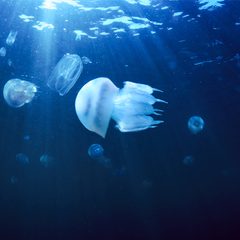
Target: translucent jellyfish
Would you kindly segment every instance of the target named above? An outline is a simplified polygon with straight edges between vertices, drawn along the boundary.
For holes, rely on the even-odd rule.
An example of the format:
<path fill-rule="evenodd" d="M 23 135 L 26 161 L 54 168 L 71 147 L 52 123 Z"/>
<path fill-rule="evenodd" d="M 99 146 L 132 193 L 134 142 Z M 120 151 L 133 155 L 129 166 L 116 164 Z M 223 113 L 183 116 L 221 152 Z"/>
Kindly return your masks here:
<path fill-rule="evenodd" d="M 76 33 L 75 39 L 76 41 L 80 41 L 82 38 L 82 36 L 87 36 L 87 33 L 84 32 L 80 30 L 74 30 L 75 35 Z"/>
<path fill-rule="evenodd" d="M 0 50 L 0 55 L 1 57 L 5 57 L 6 55 L 6 48 L 5 47 L 1 47 Z"/>
<path fill-rule="evenodd" d="M 111 166 L 111 160 L 108 158 L 104 156 L 104 151 L 103 147 L 99 144 L 92 144 L 88 149 L 88 154 L 92 159 L 96 160 L 102 165 L 105 167 L 110 168 Z"/>
<path fill-rule="evenodd" d="M 11 176 L 10 180 L 11 184 L 14 184 L 18 183 L 19 180 L 18 179 L 16 176 Z"/>
<path fill-rule="evenodd" d="M 157 102 L 166 103 L 165 101 L 156 98 L 151 94 L 155 91 L 162 92 L 147 85 L 130 82 L 125 82 L 122 89 L 117 88 L 109 78 L 97 78 L 85 84 L 80 90 L 75 101 L 75 109 L 78 117 L 82 124 L 89 130 L 98 134 L 104 138 L 106 134 L 108 127 L 111 118 L 117 122 L 116 127 L 122 132 L 131 132 L 144 130 L 150 128 L 154 128 L 159 124 L 163 122 L 162 120 L 155 120 L 151 115 L 161 115 L 162 110 L 154 108 L 152 105 Z"/>
<path fill-rule="evenodd" d="M 88 57 L 84 56 L 82 57 L 81 57 L 83 64 L 91 64 L 92 62 Z"/>
<path fill-rule="evenodd" d="M 30 135 L 24 135 L 23 138 L 24 141 L 29 141 L 30 139 Z"/>
<path fill-rule="evenodd" d="M 10 31 L 10 32 L 6 40 L 6 44 L 10 46 L 13 45 L 16 39 L 17 33 L 17 31 Z"/>
<path fill-rule="evenodd" d="M 7 64 L 8 62 L 8 66 L 12 66 L 12 60 L 10 59 L 8 59 Z"/>
<path fill-rule="evenodd" d="M 28 165 L 30 161 L 29 160 L 28 156 L 26 154 L 22 153 L 18 153 L 17 155 L 16 153 L 16 160 L 19 164 L 24 165 Z"/>
<path fill-rule="evenodd" d="M 53 162 L 53 157 L 52 157 L 47 154 L 44 154 L 40 156 L 40 162 L 43 167 L 47 168 L 51 166 L 52 166 Z"/>
<path fill-rule="evenodd" d="M 34 84 L 30 82 L 19 79 L 12 79 L 8 81 L 7 81 L 3 89 L 3 95 L 5 100 L 9 106 L 17 108 L 22 106 L 27 103 L 31 102 L 34 97 L 36 92 L 37 92 L 37 86 Z"/>
<path fill-rule="evenodd" d="M 56 91 L 62 96 L 68 93 L 69 91 L 74 85 L 80 76 L 82 72 L 83 68 L 83 64 L 81 59 L 78 55 L 74 54 L 65 54 L 57 64 L 53 70 L 47 82 L 48 87 L 53 90 Z"/>
<path fill-rule="evenodd" d="M 205 124 L 203 119 L 199 116 L 192 116 L 188 121 L 188 127 L 191 133 L 196 134 L 203 130 Z"/>
<path fill-rule="evenodd" d="M 187 166 L 192 166 L 194 162 L 194 157 L 192 155 L 188 155 L 186 156 L 185 156 L 183 160 L 183 164 Z"/>

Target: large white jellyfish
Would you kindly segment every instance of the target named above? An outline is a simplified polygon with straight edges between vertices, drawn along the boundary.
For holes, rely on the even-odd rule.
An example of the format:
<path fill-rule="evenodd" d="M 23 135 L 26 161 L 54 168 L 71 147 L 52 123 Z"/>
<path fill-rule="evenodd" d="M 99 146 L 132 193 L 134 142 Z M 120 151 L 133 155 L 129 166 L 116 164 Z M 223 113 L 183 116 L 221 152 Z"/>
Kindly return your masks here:
<path fill-rule="evenodd" d="M 151 94 L 155 91 L 161 91 L 144 84 L 129 82 L 124 82 L 124 86 L 121 90 L 115 86 L 110 79 L 101 77 L 90 81 L 83 86 L 78 93 L 75 102 L 75 107 L 77 115 L 82 124 L 89 130 L 98 134 L 104 138 L 106 134 L 108 127 L 111 118 L 115 120 L 117 124 L 116 127 L 122 132 L 131 132 L 144 130 L 150 128 L 154 128 L 158 124 L 164 121 L 154 119 L 151 115 L 161 115 L 162 110 L 153 108 L 153 103 L 158 102 L 167 103 L 164 101 L 156 98 Z"/>

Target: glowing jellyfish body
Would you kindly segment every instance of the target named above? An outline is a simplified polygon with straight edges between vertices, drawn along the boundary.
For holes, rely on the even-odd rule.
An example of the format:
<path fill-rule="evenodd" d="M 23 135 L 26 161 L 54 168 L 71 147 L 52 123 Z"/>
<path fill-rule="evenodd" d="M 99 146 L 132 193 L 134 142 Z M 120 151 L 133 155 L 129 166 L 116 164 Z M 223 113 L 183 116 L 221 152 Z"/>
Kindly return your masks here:
<path fill-rule="evenodd" d="M 99 144 L 92 144 L 88 149 L 88 154 L 92 159 L 96 160 L 102 165 L 105 167 L 110 168 L 111 166 L 111 160 L 108 158 L 104 156 L 104 151 L 103 147 Z"/>
<path fill-rule="evenodd" d="M 5 57 L 6 55 L 6 48 L 5 47 L 1 47 L 0 50 L 0 55 L 1 57 Z"/>
<path fill-rule="evenodd" d="M 98 158 L 103 156 L 104 155 L 104 151 L 103 147 L 99 144 L 93 144 L 89 147 L 88 151 L 88 155 L 92 158 Z"/>
<path fill-rule="evenodd" d="M 81 58 L 81 59 L 84 65 L 85 64 L 91 64 L 92 62 L 88 57 L 84 56 Z"/>
<path fill-rule="evenodd" d="M 37 92 L 37 86 L 34 84 L 30 82 L 19 79 L 12 79 L 8 81 L 7 82 L 4 86 L 3 91 L 3 95 L 5 100 L 9 106 L 17 108 L 22 106 L 27 103 L 31 102 L 34 97 L 36 92 Z"/>
<path fill-rule="evenodd" d="M 192 155 L 188 155 L 186 156 L 185 156 L 183 160 L 183 164 L 187 166 L 192 166 L 194 162 L 194 157 Z"/>
<path fill-rule="evenodd" d="M 10 32 L 6 40 L 6 44 L 10 46 L 12 46 L 14 43 L 16 39 L 17 33 L 17 31 L 10 31 Z"/>
<path fill-rule="evenodd" d="M 69 91 L 74 85 L 80 76 L 83 69 L 83 64 L 81 59 L 78 55 L 74 54 L 65 54 L 57 64 L 53 70 L 49 78 L 48 79 L 47 84 L 49 88 L 56 91 L 62 96 L 68 93 Z"/>
<path fill-rule="evenodd" d="M 19 164 L 24 165 L 28 165 L 30 161 L 29 160 L 28 156 L 23 153 L 20 153 L 16 154 L 16 160 Z"/>
<path fill-rule="evenodd" d="M 160 91 L 147 85 L 130 82 L 125 82 L 123 89 L 120 89 L 115 86 L 109 78 L 97 78 L 85 84 L 80 90 L 76 98 L 75 107 L 78 118 L 87 129 L 96 133 L 103 137 L 105 137 L 108 127 L 111 118 L 115 120 L 117 123 L 116 127 L 122 132 L 130 132 L 139 131 L 155 127 L 164 121 L 154 119 L 151 115 L 161 115 L 162 110 L 154 108 L 152 105 L 157 102 L 162 102 L 167 103 L 164 101 L 156 98 L 151 94 L 155 91 Z"/>
<path fill-rule="evenodd" d="M 192 116 L 188 121 L 188 127 L 191 133 L 196 134 L 203 130 L 205 124 L 203 119 L 199 116 Z"/>
<path fill-rule="evenodd" d="M 10 180 L 11 184 L 14 184 L 18 183 L 19 180 L 18 179 L 16 176 L 11 176 Z"/>
<path fill-rule="evenodd" d="M 41 155 L 39 160 L 40 160 L 41 165 L 46 168 L 50 167 L 51 165 L 52 167 L 53 161 L 53 157 L 52 157 L 47 154 L 42 154 L 44 155 Z"/>

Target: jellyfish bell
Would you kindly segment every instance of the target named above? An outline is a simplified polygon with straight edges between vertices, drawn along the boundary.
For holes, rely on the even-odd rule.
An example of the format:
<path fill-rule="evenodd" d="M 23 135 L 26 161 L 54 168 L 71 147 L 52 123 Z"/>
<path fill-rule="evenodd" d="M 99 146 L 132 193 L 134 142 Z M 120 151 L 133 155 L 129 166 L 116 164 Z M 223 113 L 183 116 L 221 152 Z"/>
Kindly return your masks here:
<path fill-rule="evenodd" d="M 205 123 L 203 119 L 199 116 L 193 116 L 189 118 L 188 123 L 188 127 L 191 133 L 196 134 L 197 134 L 203 130 Z"/>
<path fill-rule="evenodd" d="M 9 106 L 17 108 L 21 107 L 25 104 L 31 102 L 35 95 L 37 91 L 37 86 L 34 84 L 30 82 L 15 78 L 17 79 L 12 79 L 6 82 L 3 89 L 3 95 L 5 100 Z"/>
<path fill-rule="evenodd" d="M 80 76 L 82 72 L 83 68 L 83 64 L 81 58 L 76 54 L 65 54 L 60 60 L 55 67 L 49 77 L 47 81 L 47 86 L 51 89 L 58 92 L 60 96 L 62 96 L 66 95 L 75 84 Z"/>
<path fill-rule="evenodd" d="M 111 168 L 112 165 L 111 160 L 104 155 L 104 151 L 103 147 L 99 144 L 92 144 L 88 149 L 88 154 L 92 159 L 96 160 L 102 165 L 107 168 Z"/>
<path fill-rule="evenodd" d="M 101 77 L 90 81 L 81 88 L 76 98 L 75 107 L 78 118 L 87 129 L 98 134 L 104 138 L 106 134 L 111 117 L 117 123 L 116 127 L 122 132 L 130 132 L 139 131 L 155 127 L 164 121 L 154 119 L 151 115 L 161 115 L 162 110 L 154 108 L 152 105 L 157 102 L 167 103 L 165 101 L 156 98 L 151 94 L 155 91 L 161 91 L 144 84 L 129 82 L 125 82 L 122 89 L 117 88 L 110 79 Z"/>
<path fill-rule="evenodd" d="M 80 90 L 76 98 L 75 105 L 75 109 L 78 117 L 82 124 L 89 130 L 94 132 L 98 134 L 104 138 L 106 134 L 108 127 L 112 114 L 114 105 L 113 100 L 117 94 L 119 90 L 111 81 L 111 80 L 107 78 L 101 77 L 90 81 L 83 86 Z"/>
<path fill-rule="evenodd" d="M 19 164 L 24 165 L 28 165 L 30 163 L 29 158 L 26 154 L 22 153 L 18 153 L 17 155 L 16 153 L 16 160 Z"/>
<path fill-rule="evenodd" d="M 91 158 L 96 159 L 102 157 L 104 155 L 104 151 L 103 147 L 99 144 L 92 144 L 88 149 L 88 154 Z"/>
<path fill-rule="evenodd" d="M 53 157 L 47 154 L 42 154 L 39 159 L 42 166 L 46 168 L 47 168 L 53 165 L 54 159 Z"/>

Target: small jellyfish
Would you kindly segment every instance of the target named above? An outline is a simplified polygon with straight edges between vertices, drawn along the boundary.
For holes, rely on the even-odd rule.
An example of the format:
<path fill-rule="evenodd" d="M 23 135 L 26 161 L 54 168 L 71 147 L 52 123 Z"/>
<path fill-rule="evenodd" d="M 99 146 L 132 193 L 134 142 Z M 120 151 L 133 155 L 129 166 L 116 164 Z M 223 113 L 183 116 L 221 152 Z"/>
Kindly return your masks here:
<path fill-rule="evenodd" d="M 26 154 L 22 153 L 18 153 L 17 155 L 16 153 L 16 161 L 20 164 L 24 166 L 29 164 L 30 161 L 29 160 L 28 156 Z"/>
<path fill-rule="evenodd" d="M 6 55 L 6 48 L 5 47 L 1 47 L 0 50 L 0 55 L 1 57 L 5 57 Z"/>
<path fill-rule="evenodd" d="M 18 183 L 19 180 L 18 179 L 16 176 L 11 176 L 10 180 L 11 184 L 14 184 Z"/>
<path fill-rule="evenodd" d="M 75 39 L 76 41 L 80 41 L 82 37 L 82 35 L 86 35 L 86 33 L 85 33 L 80 30 L 74 30 L 74 34 L 76 34 Z"/>
<path fill-rule="evenodd" d="M 65 54 L 56 65 L 47 81 L 47 86 L 51 89 L 58 92 L 60 96 L 62 96 L 68 93 L 69 91 L 74 85 L 80 76 L 82 72 L 83 68 L 83 64 L 81 59 L 78 55 L 74 54 Z"/>
<path fill-rule="evenodd" d="M 3 95 L 5 100 L 9 106 L 17 108 L 22 106 L 27 103 L 31 102 L 34 97 L 36 92 L 37 92 L 37 86 L 34 84 L 30 82 L 19 79 L 12 79 L 8 81 L 7 81 L 3 89 Z"/>
<path fill-rule="evenodd" d="M 99 144 L 92 144 L 88 149 L 88 154 L 92 159 L 96 160 L 102 165 L 107 168 L 110 168 L 111 166 L 111 160 L 108 158 L 104 156 L 104 151 L 103 147 Z"/>
<path fill-rule="evenodd" d="M 12 46 L 14 43 L 16 39 L 17 33 L 17 31 L 10 31 L 10 32 L 6 40 L 6 44 L 10 46 Z"/>
<path fill-rule="evenodd" d="M 30 139 L 30 135 L 24 135 L 23 138 L 24 141 L 29 141 Z"/>
<path fill-rule="evenodd" d="M 188 121 L 188 127 L 191 133 L 196 134 L 203 130 L 205 124 L 203 119 L 199 116 L 192 116 Z"/>
<path fill-rule="evenodd" d="M 12 60 L 10 59 L 9 58 L 7 62 L 9 67 L 13 66 L 12 65 Z"/>
<path fill-rule="evenodd" d="M 194 162 L 194 157 L 192 155 L 188 155 L 186 156 L 185 156 L 183 160 L 183 164 L 186 166 L 192 166 Z"/>
<path fill-rule="evenodd" d="M 40 156 L 40 162 L 43 167 L 47 168 L 51 166 L 52 166 L 53 162 L 53 157 L 52 157 L 47 154 L 44 154 Z"/>
<path fill-rule="evenodd" d="M 156 98 L 151 94 L 155 91 L 162 92 L 147 85 L 130 82 L 125 82 L 122 89 L 117 88 L 110 79 L 101 77 L 88 82 L 79 91 L 75 101 L 75 109 L 78 117 L 82 124 L 89 130 L 98 134 L 104 138 L 106 134 L 111 117 L 117 123 L 116 127 L 122 132 L 131 132 L 144 130 L 150 128 L 154 128 L 159 124 L 163 122 L 162 120 L 155 120 L 151 115 L 159 116 L 163 111 L 152 106 L 155 102 L 167 103 L 164 101 Z"/>
<path fill-rule="evenodd" d="M 91 64 L 92 62 L 88 57 L 84 56 L 82 57 L 81 57 L 83 64 Z"/>

